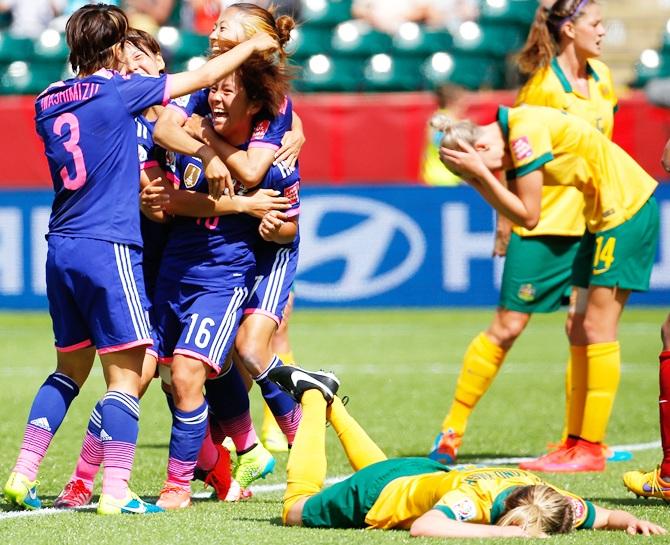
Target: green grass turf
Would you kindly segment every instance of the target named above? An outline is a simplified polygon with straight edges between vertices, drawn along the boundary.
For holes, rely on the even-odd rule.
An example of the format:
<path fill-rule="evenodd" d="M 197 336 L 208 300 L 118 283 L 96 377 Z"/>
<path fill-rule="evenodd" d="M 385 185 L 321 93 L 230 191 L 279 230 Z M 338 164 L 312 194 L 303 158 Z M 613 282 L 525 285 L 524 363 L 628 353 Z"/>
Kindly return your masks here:
<path fill-rule="evenodd" d="M 473 336 L 487 326 L 492 311 L 449 310 L 343 311 L 297 311 L 290 327 L 297 360 L 306 367 L 332 369 L 342 378 L 341 394 L 350 396 L 349 408 L 389 456 L 425 455 L 449 405 L 463 352 Z M 359 543 L 409 543 L 408 532 L 385 532 L 294 529 L 280 527 L 281 492 L 257 493 L 252 500 L 237 505 L 200 500 L 189 510 L 150 517 L 101 517 L 84 512 L 2 519 L 9 506 L 0 499 L 0 538 L 4 544 L 206 543 L 292 544 Z M 535 317 L 509 356 L 496 382 L 475 411 L 461 453 L 463 463 L 496 456 L 520 456 L 540 454 L 547 442 L 559 439 L 563 416 L 563 377 L 567 352 L 561 314 Z M 0 313 L 0 350 L 3 360 L 0 370 L 0 406 L 4 411 L 0 423 L 0 477 L 4 480 L 15 460 L 32 396 L 54 365 L 50 323 L 47 314 Z M 626 310 L 620 329 L 623 357 L 622 382 L 608 434 L 610 445 L 653 441 L 659 438 L 657 411 L 659 326 L 665 314 L 662 310 Z M 605 474 L 557 475 L 547 480 L 609 507 L 620 507 L 670 527 L 670 510 L 659 501 L 638 500 L 623 489 L 620 476 L 626 469 L 651 468 L 660 460 L 660 448 L 636 453 L 633 462 L 610 464 Z M 48 503 L 54 499 L 72 471 L 90 410 L 105 388 L 98 364 L 55 439 L 40 472 L 40 494 Z M 142 402 L 141 431 L 131 486 L 142 496 L 155 497 L 165 476 L 169 423 L 165 402 L 156 383 Z M 632 539 L 622 533 L 585 531 L 553 539 L 560 543 L 619 544 Z M 333 433 L 328 432 L 329 476 L 345 475 L 350 471 Z M 261 484 L 283 483 L 287 455 L 279 454 L 276 472 Z M 259 399 L 254 391 L 254 415 L 259 425 Z"/>

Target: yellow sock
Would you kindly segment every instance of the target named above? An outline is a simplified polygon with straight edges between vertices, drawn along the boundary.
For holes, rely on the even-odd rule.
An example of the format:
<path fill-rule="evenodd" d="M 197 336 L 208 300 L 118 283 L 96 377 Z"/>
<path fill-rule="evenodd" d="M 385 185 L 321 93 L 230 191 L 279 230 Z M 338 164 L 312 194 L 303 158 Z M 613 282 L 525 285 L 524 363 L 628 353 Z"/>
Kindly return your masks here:
<path fill-rule="evenodd" d="M 292 351 L 292 350 L 287 352 L 281 353 L 277 353 L 277 355 L 282 361 L 285 365 L 295 366 L 296 362 L 293 352 Z"/>
<path fill-rule="evenodd" d="M 346 410 L 339 397 L 335 397 L 334 401 L 327 410 L 327 417 L 338 436 L 339 439 L 349 460 L 351 467 L 356 471 L 374 463 L 385 460 L 386 456 L 355 419 Z"/>
<path fill-rule="evenodd" d="M 583 419 L 580 436 L 587 441 L 599 443 L 603 442 L 617 391 L 620 377 L 620 344 L 616 341 L 587 345 L 587 359 L 588 363 L 586 396 Z"/>
<path fill-rule="evenodd" d="M 261 430 L 261 436 L 265 436 L 270 433 L 274 433 L 276 429 L 279 429 L 279 433 L 283 433 L 279 427 L 274 416 L 274 415 L 265 401 L 263 404 L 263 420 Z"/>
<path fill-rule="evenodd" d="M 572 362 L 571 358 L 568 358 L 565 375 L 565 406 L 564 425 L 561 436 L 561 441 L 563 444 L 566 440 L 568 435 L 568 426 L 571 408 L 572 380 Z"/>
<path fill-rule="evenodd" d="M 476 404 L 487 391 L 503 362 L 506 354 L 505 350 L 492 342 L 484 333 L 480 333 L 469 345 L 464 356 L 462 368 L 457 382 L 454 400 L 450 409 L 442 424 L 442 431 L 450 429 L 459 434 L 464 434 L 468 419 Z"/>
<path fill-rule="evenodd" d="M 301 402 L 302 408 L 302 416 L 287 463 L 287 488 L 284 496 L 282 516 L 284 523 L 291 507 L 300 499 L 313 496 L 321 490 L 326 476 L 327 464 L 325 445 L 325 420 L 326 403 L 320 391 L 316 390 L 308 390 L 303 394 Z"/>
<path fill-rule="evenodd" d="M 567 435 L 580 436 L 584 419 L 584 409 L 586 397 L 587 385 L 587 347 L 570 345 L 570 366 L 571 388 L 570 401 L 566 410 L 567 414 Z"/>

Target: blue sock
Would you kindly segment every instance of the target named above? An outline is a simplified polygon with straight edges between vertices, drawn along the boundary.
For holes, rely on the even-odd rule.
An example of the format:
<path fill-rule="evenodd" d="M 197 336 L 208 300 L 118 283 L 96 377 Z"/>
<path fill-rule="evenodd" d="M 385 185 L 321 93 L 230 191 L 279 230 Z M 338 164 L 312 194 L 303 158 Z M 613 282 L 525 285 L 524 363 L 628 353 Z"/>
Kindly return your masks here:
<path fill-rule="evenodd" d="M 97 402 L 90 416 L 87 429 L 90 434 L 99 439 L 102 426 L 102 406 L 103 398 Z"/>
<path fill-rule="evenodd" d="M 32 404 L 19 455 L 14 470 L 25 475 L 31 480 L 35 480 L 40 463 L 45 455 L 53 437 L 62 423 L 72 401 L 79 394 L 79 389 L 76 383 L 64 374 L 56 372 L 48 377 L 38 391 Z"/>
<path fill-rule="evenodd" d="M 79 388 L 75 382 L 67 376 L 59 372 L 55 372 L 49 376 L 39 390 L 32 404 L 28 420 L 30 424 L 48 431 L 54 435 L 62 423 L 72 401 L 79 394 Z"/>
<path fill-rule="evenodd" d="M 100 436 L 103 446 L 103 494 L 108 494 L 120 499 L 126 497 L 129 479 L 133 463 L 138 432 L 139 410 L 139 401 L 137 397 L 118 391 L 108 391 L 102 399 L 102 428 L 100 432 Z"/>
<path fill-rule="evenodd" d="M 229 420 L 235 418 L 249 410 L 250 406 L 248 392 L 239 372 L 233 364 L 230 369 L 224 374 L 205 382 L 205 395 L 211 411 L 218 419 L 225 420 Z"/>
<path fill-rule="evenodd" d="M 260 388 L 264 399 L 271 411 L 275 417 L 282 417 L 293 411 L 296 405 L 295 401 L 285 392 L 281 390 L 278 386 L 267 377 L 268 373 L 274 368 L 279 367 L 284 365 L 280 358 L 275 355 L 266 370 L 260 375 L 253 378 Z"/>
<path fill-rule="evenodd" d="M 207 402 L 203 401 L 202 405 L 192 411 L 183 411 L 176 408 L 173 414 L 173 421 L 169 449 L 168 476 L 168 482 L 184 487 L 189 487 L 192 479 L 197 457 L 202 445 L 208 423 L 208 407 Z"/>

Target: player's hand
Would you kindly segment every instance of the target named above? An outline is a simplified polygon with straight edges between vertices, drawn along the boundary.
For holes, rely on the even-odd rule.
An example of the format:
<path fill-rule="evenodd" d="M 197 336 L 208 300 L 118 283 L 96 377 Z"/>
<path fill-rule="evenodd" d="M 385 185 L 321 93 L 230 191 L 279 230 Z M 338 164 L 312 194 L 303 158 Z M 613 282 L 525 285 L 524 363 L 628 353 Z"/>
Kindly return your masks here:
<path fill-rule="evenodd" d="M 457 142 L 461 150 L 454 150 L 441 146 L 439 150 L 440 159 L 447 167 L 461 175 L 467 182 L 473 185 L 473 178 L 480 178 L 485 176 L 488 170 L 481 157 L 473 147 L 462 139 L 458 139 Z"/>
<path fill-rule="evenodd" d="M 262 238 L 267 241 L 273 241 L 274 236 L 278 234 L 281 228 L 288 219 L 288 218 L 284 213 L 277 211 L 271 211 L 264 215 L 259 226 L 259 232 Z"/>
<path fill-rule="evenodd" d="M 140 205 L 147 210 L 154 211 L 163 211 L 169 205 L 170 199 L 170 194 L 161 177 L 159 177 L 151 181 L 140 193 Z"/>
<path fill-rule="evenodd" d="M 279 191 L 268 189 L 259 189 L 254 193 L 247 196 L 239 197 L 242 202 L 242 212 L 257 218 L 261 219 L 267 214 L 272 211 L 280 211 L 287 210 L 291 206 L 288 198 L 282 197 Z"/>
<path fill-rule="evenodd" d="M 184 128 L 189 135 L 193 138 L 207 144 L 211 141 L 211 136 L 213 129 L 211 122 L 208 118 L 202 117 L 196 114 L 192 114 L 188 119 L 184 126 Z"/>
<path fill-rule="evenodd" d="M 282 146 L 275 154 L 273 164 L 275 165 L 283 161 L 293 169 L 298 158 L 299 153 L 306 140 L 303 131 L 296 131 L 292 130 L 285 133 L 281 141 Z"/>
<path fill-rule="evenodd" d="M 209 194 L 213 199 L 218 200 L 222 195 L 226 195 L 231 198 L 234 194 L 234 185 L 231 174 L 221 159 L 211 149 L 211 152 L 207 151 L 202 153 L 201 156 L 205 170 L 204 174 L 208 182 Z"/>
<path fill-rule="evenodd" d="M 277 50 L 279 47 L 279 43 L 268 34 L 264 32 L 256 32 L 248 41 L 253 45 L 256 52 L 271 52 Z"/>
<path fill-rule="evenodd" d="M 658 535 L 663 535 L 668 532 L 662 527 L 650 522 L 645 520 L 635 519 L 628 524 L 626 531 L 630 535 L 636 535 L 640 534 L 645 536 Z"/>

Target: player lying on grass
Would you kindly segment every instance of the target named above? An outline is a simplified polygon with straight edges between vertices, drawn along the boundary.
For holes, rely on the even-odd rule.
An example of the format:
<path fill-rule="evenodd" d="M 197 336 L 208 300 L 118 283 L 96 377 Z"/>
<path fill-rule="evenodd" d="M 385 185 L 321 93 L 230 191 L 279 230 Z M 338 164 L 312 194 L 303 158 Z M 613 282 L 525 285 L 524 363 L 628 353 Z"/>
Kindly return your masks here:
<path fill-rule="evenodd" d="M 544 482 L 532 473 L 517 469 L 475 467 L 449 470 L 446 466 L 425 458 L 402 458 L 388 459 L 345 408 L 336 392 L 340 383 L 333 374 L 308 372 L 298 368 L 282 367 L 271 371 L 270 377 L 302 404 L 303 416 L 289 457 L 287 469 L 287 488 L 284 498 L 282 520 L 287 525 L 323 528 L 355 528 L 408 529 L 412 536 L 441 537 L 534 537 L 588 528 L 622 530 L 632 534 L 655 535 L 667 533 L 664 528 L 623 511 L 606 509 Z M 355 472 L 352 476 L 326 489 L 322 489 L 326 475 L 325 429 L 327 421 L 332 425 Z"/>

